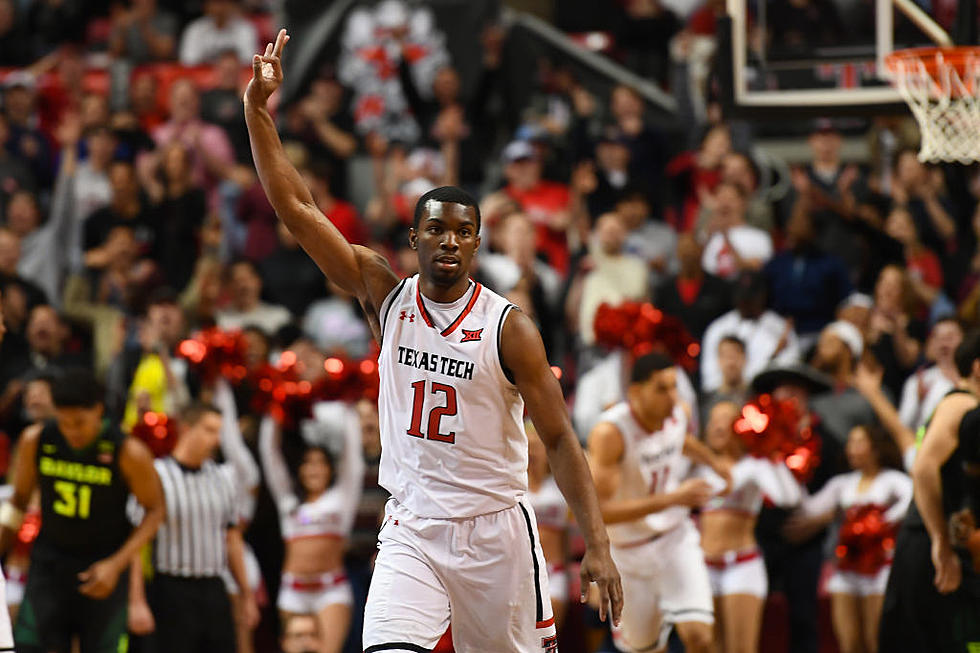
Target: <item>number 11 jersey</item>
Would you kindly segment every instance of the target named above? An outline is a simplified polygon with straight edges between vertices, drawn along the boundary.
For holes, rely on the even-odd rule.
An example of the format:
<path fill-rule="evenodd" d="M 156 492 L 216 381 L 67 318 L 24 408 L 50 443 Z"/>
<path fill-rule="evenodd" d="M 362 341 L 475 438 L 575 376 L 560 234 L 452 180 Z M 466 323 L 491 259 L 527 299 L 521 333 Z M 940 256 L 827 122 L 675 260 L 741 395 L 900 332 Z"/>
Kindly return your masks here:
<path fill-rule="evenodd" d="M 436 303 L 422 296 L 418 274 L 400 282 L 384 301 L 379 312 L 383 339 L 379 361 L 380 382 L 379 407 L 382 449 L 378 482 L 402 505 L 417 516 L 443 519 L 472 517 L 513 507 L 527 491 L 527 437 L 523 427 L 524 401 L 503 367 L 499 335 L 508 314 L 515 306 L 473 280 L 461 298 L 449 304 Z"/>

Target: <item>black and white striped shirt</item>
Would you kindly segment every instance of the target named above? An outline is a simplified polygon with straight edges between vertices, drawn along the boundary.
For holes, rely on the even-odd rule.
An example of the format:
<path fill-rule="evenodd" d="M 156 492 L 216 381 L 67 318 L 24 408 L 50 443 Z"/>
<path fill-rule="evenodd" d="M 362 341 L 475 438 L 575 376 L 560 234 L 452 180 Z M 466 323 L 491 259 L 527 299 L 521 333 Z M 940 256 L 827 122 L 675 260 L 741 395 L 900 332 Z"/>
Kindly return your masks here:
<path fill-rule="evenodd" d="M 221 575 L 227 564 L 226 531 L 238 523 L 238 489 L 233 468 L 227 464 L 219 465 L 208 459 L 199 470 L 184 467 L 171 456 L 154 461 L 155 466 L 161 481 L 166 503 L 166 517 L 155 538 L 154 555 L 154 566 L 157 573 L 186 577 L 216 577 Z"/>

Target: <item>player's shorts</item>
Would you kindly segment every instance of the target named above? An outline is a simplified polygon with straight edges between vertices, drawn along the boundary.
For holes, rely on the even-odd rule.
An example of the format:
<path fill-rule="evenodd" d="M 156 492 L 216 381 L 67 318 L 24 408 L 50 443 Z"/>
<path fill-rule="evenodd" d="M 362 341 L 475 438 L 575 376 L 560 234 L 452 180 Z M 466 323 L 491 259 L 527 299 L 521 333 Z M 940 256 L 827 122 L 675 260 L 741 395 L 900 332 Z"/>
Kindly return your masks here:
<path fill-rule="evenodd" d="M 248 582 L 253 593 L 258 591 L 261 585 L 262 581 L 261 569 L 252 549 L 247 543 L 244 543 L 243 550 L 243 554 Z M 226 588 L 228 595 L 237 596 L 239 592 L 238 586 L 229 568 L 227 568 L 223 571 L 221 576 Z"/>
<path fill-rule="evenodd" d="M 128 572 L 121 575 L 114 590 L 106 599 L 95 600 L 78 593 L 77 573 L 87 567 L 34 557 L 31 562 L 25 593 L 14 629 L 14 638 L 18 653 L 69 653 L 72 636 L 77 634 L 80 639 L 81 649 L 87 653 L 117 653 L 128 649 L 127 618 L 128 594 Z"/>
<path fill-rule="evenodd" d="M 716 558 L 705 558 L 713 596 L 740 595 L 749 595 L 765 599 L 768 593 L 768 579 L 762 554 L 757 548 L 738 552 L 732 551 Z"/>
<path fill-rule="evenodd" d="M 612 545 L 611 553 L 621 575 L 624 594 L 624 605 L 619 628 L 613 628 L 614 643 L 620 651 L 656 651 L 665 646 L 674 623 L 696 622 L 713 625 L 714 619 L 712 594 L 708 574 L 700 544 L 700 535 L 690 520 L 686 519 L 679 525 L 653 539 L 625 545 Z"/>
<path fill-rule="evenodd" d="M 546 563 L 540 545 L 533 509 L 525 499 L 509 509 L 470 518 L 436 519 L 417 517 L 391 498 L 386 506 L 386 518 L 379 534 L 379 550 L 367 599 L 362 642 L 365 652 L 431 650 L 449 626 L 451 618 L 454 649 L 459 653 L 557 652 L 557 638 L 551 606 Z"/>
<path fill-rule="evenodd" d="M 567 603 L 569 599 L 569 586 L 567 570 L 564 565 L 549 563 L 547 571 L 549 586 L 549 593 L 552 601 L 557 601 Z"/>
<path fill-rule="evenodd" d="M 313 575 L 295 575 L 283 572 L 278 596 L 277 607 L 282 611 L 300 614 L 315 614 L 328 605 L 341 605 L 352 606 L 354 602 L 350 584 L 344 571 L 340 570 Z"/>
<path fill-rule="evenodd" d="M 830 594 L 845 594 L 863 597 L 872 596 L 884 596 L 886 589 L 891 565 L 887 565 L 873 575 L 865 575 L 847 571 L 835 570 L 828 580 L 826 590 Z"/>

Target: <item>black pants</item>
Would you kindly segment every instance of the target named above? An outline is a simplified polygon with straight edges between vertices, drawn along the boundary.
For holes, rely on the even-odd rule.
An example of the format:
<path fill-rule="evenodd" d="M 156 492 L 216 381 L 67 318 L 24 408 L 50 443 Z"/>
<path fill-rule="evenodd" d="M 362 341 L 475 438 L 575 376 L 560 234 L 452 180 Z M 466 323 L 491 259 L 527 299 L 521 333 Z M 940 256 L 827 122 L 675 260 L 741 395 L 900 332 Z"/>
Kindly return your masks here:
<path fill-rule="evenodd" d="M 879 651 L 900 651 L 907 653 L 965 653 L 976 650 L 969 647 L 980 642 L 980 598 L 976 592 L 977 577 L 968 571 L 971 563 L 964 561 L 964 582 L 956 592 L 944 595 L 935 590 L 934 581 L 935 570 L 931 558 L 931 542 L 927 532 L 917 528 L 902 528 L 897 536 L 894 558 L 885 595 L 879 633 Z"/>
<path fill-rule="evenodd" d="M 73 636 L 79 637 L 81 653 L 118 653 L 126 650 L 128 643 L 127 627 L 128 575 L 122 574 L 112 594 L 104 600 L 91 599 L 78 592 L 79 583 L 76 574 L 87 566 L 63 565 L 57 562 L 32 560 L 24 596 L 14 630 L 15 647 L 19 653 L 70 653 Z"/>
<path fill-rule="evenodd" d="M 148 638 L 144 650 L 150 653 L 236 653 L 235 632 L 229 599 L 223 581 L 219 578 L 184 578 L 158 574 L 149 585 L 147 597 L 156 625 L 154 633 Z"/>

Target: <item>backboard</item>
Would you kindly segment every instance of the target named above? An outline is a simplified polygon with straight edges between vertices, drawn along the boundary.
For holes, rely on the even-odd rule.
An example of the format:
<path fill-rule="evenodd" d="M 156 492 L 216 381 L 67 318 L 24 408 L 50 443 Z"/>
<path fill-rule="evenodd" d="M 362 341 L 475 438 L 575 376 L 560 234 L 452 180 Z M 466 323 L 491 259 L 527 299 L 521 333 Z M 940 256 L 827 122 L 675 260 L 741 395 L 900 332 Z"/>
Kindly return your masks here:
<path fill-rule="evenodd" d="M 727 0 L 728 19 L 723 21 L 719 36 L 720 78 L 723 98 L 731 115 L 744 118 L 806 118 L 818 116 L 861 115 L 908 112 L 907 106 L 887 80 L 883 57 L 898 49 L 935 45 L 934 40 L 896 8 L 892 0 Z M 945 30 L 958 29 L 958 43 L 975 42 L 975 30 L 964 30 L 956 18 L 968 0 L 933 0 L 929 17 Z M 976 20 L 973 12 L 971 23 L 975 26 Z"/>

